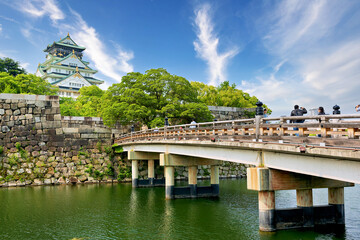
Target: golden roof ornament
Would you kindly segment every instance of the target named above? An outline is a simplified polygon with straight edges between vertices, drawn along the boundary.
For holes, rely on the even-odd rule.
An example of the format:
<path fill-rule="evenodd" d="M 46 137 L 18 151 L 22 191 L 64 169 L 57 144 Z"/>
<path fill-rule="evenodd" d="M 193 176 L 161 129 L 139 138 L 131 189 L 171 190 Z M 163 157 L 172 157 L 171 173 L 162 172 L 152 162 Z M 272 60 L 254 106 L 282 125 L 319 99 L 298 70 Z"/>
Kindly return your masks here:
<path fill-rule="evenodd" d="M 73 48 L 72 53 L 74 54 L 75 53 Z"/>
<path fill-rule="evenodd" d="M 76 66 L 76 72 L 78 72 L 78 66 Z"/>
<path fill-rule="evenodd" d="M 69 31 L 67 35 L 69 38 Z"/>

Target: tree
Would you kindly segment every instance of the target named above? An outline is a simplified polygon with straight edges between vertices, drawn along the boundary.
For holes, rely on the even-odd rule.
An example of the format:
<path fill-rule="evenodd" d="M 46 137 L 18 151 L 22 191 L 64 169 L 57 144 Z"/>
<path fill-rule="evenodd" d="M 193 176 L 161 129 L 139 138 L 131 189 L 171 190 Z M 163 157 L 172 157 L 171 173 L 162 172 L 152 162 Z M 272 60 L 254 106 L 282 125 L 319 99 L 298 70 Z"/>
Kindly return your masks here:
<path fill-rule="evenodd" d="M 82 116 L 79 110 L 79 107 L 77 103 L 73 98 L 67 97 L 61 97 L 59 101 L 60 105 L 60 111 L 62 116 Z"/>
<path fill-rule="evenodd" d="M 5 72 L 0 72 L 0 92 L 3 93 L 27 94 L 44 95 L 56 95 L 57 91 L 58 91 L 57 87 L 54 87 L 49 83 L 43 79 L 32 74 L 20 74 L 15 76 L 15 77 Z"/>
<path fill-rule="evenodd" d="M 112 85 L 104 95 L 103 101 L 103 105 L 107 106 L 103 111 L 103 116 L 105 123 L 112 125 L 118 122 L 122 124 L 136 123 L 145 124 L 151 127 L 163 125 L 165 116 L 169 117 L 170 124 L 187 123 L 194 118 L 198 121 L 211 121 L 212 117 L 206 105 L 200 102 L 197 97 L 197 91 L 185 78 L 168 73 L 165 69 L 160 68 L 158 69 L 150 69 L 143 74 L 136 72 L 129 73 L 123 77 L 121 83 Z M 198 114 L 194 113 L 198 110 Z"/>
<path fill-rule="evenodd" d="M 251 96 L 247 93 L 241 90 L 236 88 L 236 84 L 232 84 L 230 85 L 229 81 L 225 81 L 220 84 L 220 86 L 216 88 L 216 87 L 199 82 L 191 82 L 191 84 L 197 91 L 199 100 L 207 105 L 216 106 L 236 107 L 241 108 L 255 108 L 256 104 L 259 100 L 255 96 Z M 254 113 L 249 112 L 245 114 L 249 117 L 253 117 Z M 263 106 L 268 109 L 266 105 Z M 271 111 L 269 108 L 269 114 Z"/>
<path fill-rule="evenodd" d="M 83 116 L 100 117 L 102 113 L 103 105 L 103 100 L 102 98 L 104 94 L 104 91 L 99 88 L 98 86 L 94 85 L 86 87 L 84 87 L 80 88 L 79 93 L 80 91 L 80 95 L 77 99 L 76 104 L 78 107 L 80 115 Z"/>
<path fill-rule="evenodd" d="M 2 59 L 0 57 L 0 72 L 5 72 L 13 76 L 16 76 L 20 74 L 26 74 L 26 72 L 24 68 L 20 68 L 19 63 L 10 58 L 6 58 Z"/>

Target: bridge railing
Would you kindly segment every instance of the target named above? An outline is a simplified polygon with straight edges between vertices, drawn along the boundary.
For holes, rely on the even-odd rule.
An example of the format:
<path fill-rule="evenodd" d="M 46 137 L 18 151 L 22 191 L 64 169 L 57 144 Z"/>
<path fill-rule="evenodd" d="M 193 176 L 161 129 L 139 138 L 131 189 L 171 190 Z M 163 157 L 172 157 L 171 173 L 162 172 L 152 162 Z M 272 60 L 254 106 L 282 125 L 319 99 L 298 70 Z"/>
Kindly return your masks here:
<path fill-rule="evenodd" d="M 221 121 L 207 122 L 192 124 L 175 125 L 152 129 L 136 131 L 121 136 L 117 141 L 121 141 L 141 139 L 172 138 L 185 139 L 198 138 L 211 138 L 215 137 L 234 140 L 239 139 L 246 139 L 250 140 L 256 138 L 260 138 L 264 140 L 278 140 L 282 139 L 301 142 L 309 142 L 309 138 L 313 142 L 325 141 L 326 138 L 339 140 L 344 139 L 357 139 L 360 135 L 360 115 L 353 114 L 349 115 L 329 115 L 307 116 L 279 117 L 274 117 L 262 118 L 259 124 L 256 124 L 256 118 Z M 355 145 L 359 145 L 360 141 L 356 141 Z M 303 122 L 295 122 L 297 121 L 305 121 Z"/>

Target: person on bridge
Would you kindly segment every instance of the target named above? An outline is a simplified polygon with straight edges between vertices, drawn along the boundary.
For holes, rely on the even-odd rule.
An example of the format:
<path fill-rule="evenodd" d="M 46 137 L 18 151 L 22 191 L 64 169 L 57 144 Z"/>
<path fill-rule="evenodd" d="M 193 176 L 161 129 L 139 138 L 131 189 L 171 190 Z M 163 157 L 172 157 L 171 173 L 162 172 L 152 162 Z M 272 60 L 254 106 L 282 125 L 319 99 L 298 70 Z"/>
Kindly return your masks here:
<path fill-rule="evenodd" d="M 360 104 L 356 106 L 355 105 L 355 110 L 356 112 L 360 112 Z"/>
<path fill-rule="evenodd" d="M 324 108 L 320 106 L 318 109 L 318 115 L 326 115 L 324 111 Z"/>
<path fill-rule="evenodd" d="M 196 124 L 195 120 L 191 120 L 193 121 L 189 124 L 193 124 L 188 128 L 196 128 Z"/>
<path fill-rule="evenodd" d="M 296 105 L 295 104 L 294 109 L 293 111 L 292 109 L 291 116 L 304 116 L 302 115 L 307 114 L 307 110 L 303 107 L 300 107 L 300 110 L 299 107 L 300 106 Z M 302 123 L 305 121 L 303 120 L 291 120 L 290 123 Z"/>

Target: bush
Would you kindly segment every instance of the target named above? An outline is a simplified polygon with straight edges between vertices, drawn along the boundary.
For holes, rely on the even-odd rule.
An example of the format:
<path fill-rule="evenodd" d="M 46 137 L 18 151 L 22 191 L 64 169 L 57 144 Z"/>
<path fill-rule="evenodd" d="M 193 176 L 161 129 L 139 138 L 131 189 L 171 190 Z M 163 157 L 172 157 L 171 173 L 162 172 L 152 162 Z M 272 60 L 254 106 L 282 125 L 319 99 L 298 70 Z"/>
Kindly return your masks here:
<path fill-rule="evenodd" d="M 123 167 L 119 166 L 119 171 L 118 178 L 116 178 L 120 181 L 124 180 L 126 178 L 131 178 L 131 170 L 126 167 Z"/>

